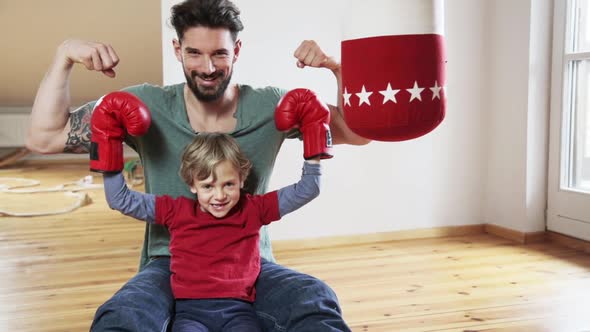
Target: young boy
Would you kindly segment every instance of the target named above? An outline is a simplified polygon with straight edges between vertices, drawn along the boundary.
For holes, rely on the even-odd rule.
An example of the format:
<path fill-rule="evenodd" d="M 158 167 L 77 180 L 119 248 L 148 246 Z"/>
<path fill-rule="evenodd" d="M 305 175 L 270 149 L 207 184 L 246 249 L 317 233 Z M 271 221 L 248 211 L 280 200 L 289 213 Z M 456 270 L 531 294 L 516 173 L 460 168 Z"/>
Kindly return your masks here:
<path fill-rule="evenodd" d="M 230 135 L 219 133 L 199 133 L 183 152 L 180 175 L 196 196 L 196 200 L 183 197 L 174 198 L 136 192 L 128 189 L 121 173 L 104 174 L 105 194 L 110 207 L 135 218 L 166 226 L 171 234 L 170 248 L 171 256 L 171 284 L 177 307 L 172 331 L 260 331 L 257 317 L 252 305 L 256 295 L 255 283 L 260 270 L 259 240 L 259 229 L 306 204 L 319 194 L 321 169 L 318 157 L 304 161 L 302 176 L 298 183 L 261 195 L 252 195 L 240 192 L 251 169 L 251 162 L 244 156 L 237 143 Z"/>

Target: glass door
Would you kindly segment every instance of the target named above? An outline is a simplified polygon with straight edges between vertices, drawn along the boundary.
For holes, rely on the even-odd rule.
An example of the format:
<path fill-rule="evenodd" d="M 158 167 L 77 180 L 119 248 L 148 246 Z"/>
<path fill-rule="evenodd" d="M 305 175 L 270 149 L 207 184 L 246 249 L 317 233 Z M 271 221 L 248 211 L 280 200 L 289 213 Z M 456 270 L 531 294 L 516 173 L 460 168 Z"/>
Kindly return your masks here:
<path fill-rule="evenodd" d="M 590 0 L 555 0 L 554 17 L 553 56 L 550 128 L 548 185 L 548 203 L 547 226 L 549 230 L 590 241 Z"/>

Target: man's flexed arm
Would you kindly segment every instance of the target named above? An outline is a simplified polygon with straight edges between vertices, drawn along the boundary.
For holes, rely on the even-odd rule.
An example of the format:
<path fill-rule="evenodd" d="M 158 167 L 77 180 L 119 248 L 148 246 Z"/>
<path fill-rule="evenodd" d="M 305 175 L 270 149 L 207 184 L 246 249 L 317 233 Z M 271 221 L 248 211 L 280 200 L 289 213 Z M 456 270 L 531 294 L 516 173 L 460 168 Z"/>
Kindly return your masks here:
<path fill-rule="evenodd" d="M 360 136 L 350 130 L 344 119 L 341 97 L 342 93 L 341 65 L 339 61 L 335 58 L 326 54 L 316 42 L 312 40 L 304 40 L 294 52 L 294 56 L 297 60 L 297 66 L 300 68 L 310 67 L 317 68 L 325 68 L 330 70 L 333 74 L 337 83 L 337 95 L 338 105 L 328 105 L 331 115 L 330 127 L 332 134 L 333 144 L 340 144 L 363 145 L 368 144 L 370 140 Z"/>
<path fill-rule="evenodd" d="M 88 151 L 89 141 L 89 123 L 91 110 L 90 106 L 82 108 L 70 116 L 69 109 L 71 105 L 70 90 L 70 77 L 72 69 L 75 63 L 81 63 L 89 70 L 100 71 L 110 77 L 116 77 L 113 69 L 119 62 L 118 56 L 110 45 L 76 40 L 67 40 L 58 47 L 54 60 L 39 87 L 32 110 L 30 126 L 26 145 L 30 150 L 42 153 L 52 153 L 69 152 L 80 153 Z"/>

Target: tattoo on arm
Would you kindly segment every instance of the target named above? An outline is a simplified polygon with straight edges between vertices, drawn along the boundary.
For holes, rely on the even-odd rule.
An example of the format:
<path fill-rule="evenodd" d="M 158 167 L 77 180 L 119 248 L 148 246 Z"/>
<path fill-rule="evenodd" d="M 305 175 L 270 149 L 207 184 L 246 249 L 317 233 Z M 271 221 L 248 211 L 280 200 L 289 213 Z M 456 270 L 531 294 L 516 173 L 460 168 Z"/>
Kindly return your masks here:
<path fill-rule="evenodd" d="M 70 129 L 64 150 L 65 153 L 88 153 L 90 146 L 90 121 L 92 109 L 88 103 L 69 115 Z"/>

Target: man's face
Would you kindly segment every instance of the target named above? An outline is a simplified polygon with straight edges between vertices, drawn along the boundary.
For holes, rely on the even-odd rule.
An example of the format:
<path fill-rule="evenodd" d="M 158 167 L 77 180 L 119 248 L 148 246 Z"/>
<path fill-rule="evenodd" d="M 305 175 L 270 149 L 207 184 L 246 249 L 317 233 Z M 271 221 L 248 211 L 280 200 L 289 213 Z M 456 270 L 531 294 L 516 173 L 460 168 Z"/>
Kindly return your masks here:
<path fill-rule="evenodd" d="M 229 30 L 221 28 L 194 27 L 187 30 L 184 35 L 181 44 L 176 39 L 174 42 L 175 51 L 177 58 L 183 65 L 183 69 L 187 84 L 197 99 L 207 102 L 216 100 L 224 94 L 231 80 L 233 69 L 233 64 L 237 59 L 241 43 L 238 39 L 235 43 L 232 38 Z"/>

